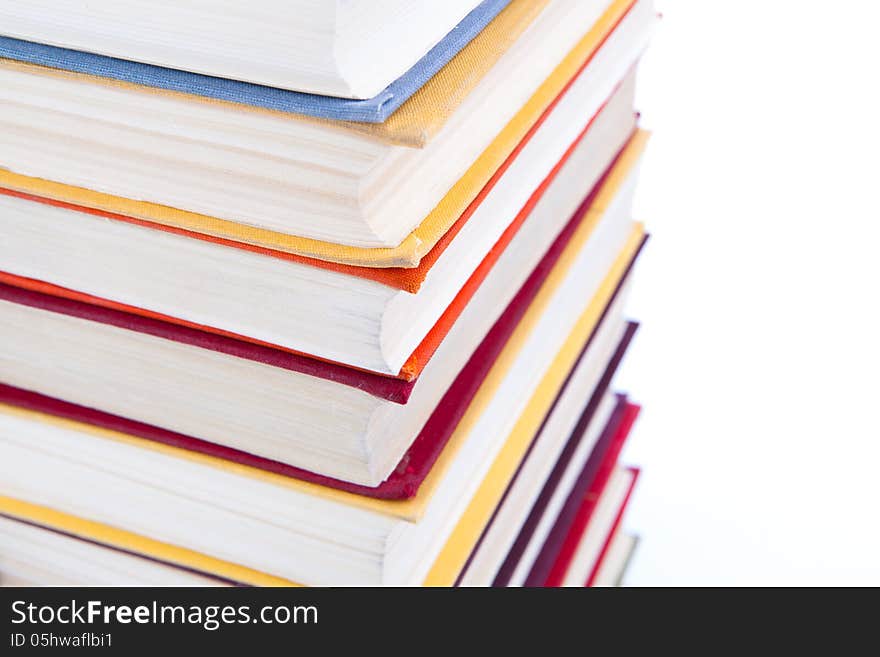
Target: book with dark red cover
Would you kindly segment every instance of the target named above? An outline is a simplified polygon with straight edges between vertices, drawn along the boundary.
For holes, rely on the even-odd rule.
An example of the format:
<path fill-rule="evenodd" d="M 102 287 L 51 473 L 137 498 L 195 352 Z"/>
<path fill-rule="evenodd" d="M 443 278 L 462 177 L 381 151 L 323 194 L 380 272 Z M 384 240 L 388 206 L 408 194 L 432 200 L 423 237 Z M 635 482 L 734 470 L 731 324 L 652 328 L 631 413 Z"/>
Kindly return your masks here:
<path fill-rule="evenodd" d="M 596 562 L 591 570 L 587 580 L 584 585 L 587 587 L 593 586 L 596 578 L 607 556 L 615 536 L 620 529 L 629 504 L 641 473 L 639 468 L 629 467 L 628 470 L 632 473 L 633 477 L 628 489 L 625 497 L 617 513 L 611 530 L 606 538 Z"/>
<path fill-rule="evenodd" d="M 525 581 L 525 586 L 560 586 L 571 562 L 580 539 L 618 461 L 620 453 L 641 408 L 629 402 L 621 395 L 619 405 L 614 414 L 619 416 L 616 426 L 610 431 L 606 429 L 577 480 Z"/>
<path fill-rule="evenodd" d="M 374 488 L 345 482 L 213 443 L 12 387 L 0 385 L 0 403 L 6 403 L 79 421 L 165 444 L 221 458 L 282 475 L 370 497 L 385 499 L 407 499 L 415 495 L 501 351 L 559 258 L 584 216 L 580 211 L 572 219 L 489 332 L 445 394 L 406 454 L 386 481 Z M 302 357 L 146 318 L 128 315 L 117 311 L 0 284 L 0 299 L 115 325 L 283 367 L 291 365 L 290 358 L 299 361 Z M 349 370 L 337 373 L 348 378 L 362 376 L 382 384 L 399 384 L 403 382 Z M 613 302 L 634 265 L 637 253 L 617 287 L 609 303 Z M 297 367 L 325 367 L 324 363 L 312 361 L 304 365 L 298 362 Z M 331 366 L 335 369 L 346 370 L 340 366 Z"/>

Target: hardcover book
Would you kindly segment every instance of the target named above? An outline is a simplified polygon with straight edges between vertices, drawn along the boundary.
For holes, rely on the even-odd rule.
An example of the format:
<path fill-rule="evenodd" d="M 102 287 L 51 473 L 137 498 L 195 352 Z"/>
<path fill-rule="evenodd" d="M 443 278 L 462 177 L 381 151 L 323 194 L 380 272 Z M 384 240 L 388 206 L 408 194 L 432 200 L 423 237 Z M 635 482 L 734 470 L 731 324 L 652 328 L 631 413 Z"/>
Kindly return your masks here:
<path fill-rule="evenodd" d="M 603 463 L 614 464 L 620 447 L 628 434 L 637 414 L 637 408 L 625 402 L 625 397 L 619 397 L 612 420 L 604 428 L 601 434 L 597 434 L 595 418 L 597 399 L 586 409 L 532 507 L 492 584 L 497 587 L 516 586 L 544 586 L 563 543 L 568 534 L 590 486 L 594 481 Z"/>
<path fill-rule="evenodd" d="M 607 550 L 604 554 L 595 577 L 588 585 L 595 587 L 620 587 L 624 585 L 624 579 L 630 563 L 638 546 L 639 540 L 638 536 L 630 534 L 618 529 L 612 538 Z"/>
<path fill-rule="evenodd" d="M 7 0 L 0 1 L 0 57 L 146 86 L 282 111 L 332 119 L 381 123 L 438 72 L 509 4 L 510 0 L 452 0 L 415 6 L 402 0 L 371 7 L 369 2 L 324 2 L 318 13 L 303 0 L 250 3 L 245 13 L 227 1 L 207 10 L 185 1 L 162 5 L 144 0 L 91 0 L 87 9 L 69 0 L 23 3 Z M 237 12 L 237 21 L 221 20 L 226 12 Z M 531 2 L 539 12 L 543 1 Z M 484 54 L 490 58 L 497 51 L 488 49 Z M 54 20 L 44 20 L 50 11 Z"/>

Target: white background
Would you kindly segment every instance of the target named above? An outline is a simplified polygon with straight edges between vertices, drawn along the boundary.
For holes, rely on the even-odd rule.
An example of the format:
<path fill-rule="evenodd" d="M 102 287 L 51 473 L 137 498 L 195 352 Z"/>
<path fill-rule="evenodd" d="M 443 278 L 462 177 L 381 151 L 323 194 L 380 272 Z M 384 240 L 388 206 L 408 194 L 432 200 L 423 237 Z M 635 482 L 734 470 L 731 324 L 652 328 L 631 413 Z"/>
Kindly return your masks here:
<path fill-rule="evenodd" d="M 641 71 L 639 105 L 646 126 L 656 132 L 644 165 L 636 215 L 647 222 L 653 236 L 642 259 L 631 312 L 644 322 L 618 383 L 645 407 L 623 459 L 645 468 L 625 526 L 643 537 L 626 579 L 626 584 L 880 584 L 880 177 L 880 128 L 880 3 L 873 0 L 657 0 L 665 18 Z"/>

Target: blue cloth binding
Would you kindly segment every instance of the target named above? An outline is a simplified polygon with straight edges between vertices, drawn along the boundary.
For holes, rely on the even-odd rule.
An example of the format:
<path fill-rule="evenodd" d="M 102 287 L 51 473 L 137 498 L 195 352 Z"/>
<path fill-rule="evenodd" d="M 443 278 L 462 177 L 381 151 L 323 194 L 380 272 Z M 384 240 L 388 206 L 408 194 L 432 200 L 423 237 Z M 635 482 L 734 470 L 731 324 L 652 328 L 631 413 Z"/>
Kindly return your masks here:
<path fill-rule="evenodd" d="M 511 0 L 485 0 L 406 73 L 372 99 L 354 100 L 293 91 L 194 73 L 0 36 L 0 57 L 33 64 L 109 78 L 150 87 L 186 93 L 269 109 L 329 119 L 370 123 L 382 123 L 429 80 L 478 34 L 509 4 Z"/>

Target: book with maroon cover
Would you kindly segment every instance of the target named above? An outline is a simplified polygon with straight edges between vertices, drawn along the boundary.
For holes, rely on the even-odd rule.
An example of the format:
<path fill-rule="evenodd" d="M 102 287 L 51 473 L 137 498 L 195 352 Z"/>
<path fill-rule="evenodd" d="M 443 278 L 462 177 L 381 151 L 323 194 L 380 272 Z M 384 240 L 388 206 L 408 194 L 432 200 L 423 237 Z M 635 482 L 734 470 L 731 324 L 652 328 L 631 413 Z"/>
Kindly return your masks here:
<path fill-rule="evenodd" d="M 613 428 L 609 425 L 587 462 L 565 503 L 525 581 L 525 586 L 559 586 L 570 564 L 581 537 L 618 461 L 620 453 L 640 412 L 640 407 L 628 402 L 625 396 L 619 396 L 620 404 L 615 411 L 616 423 Z"/>
<path fill-rule="evenodd" d="M 632 474 L 632 479 L 623 502 L 620 507 L 615 517 L 613 525 L 603 544 L 602 548 L 596 561 L 584 585 L 588 587 L 594 586 L 597 576 L 605 564 L 605 560 L 609 555 L 612 545 L 622 526 L 624 518 L 639 478 L 641 474 L 641 468 L 630 467 L 626 469 Z"/>
<path fill-rule="evenodd" d="M 584 216 L 582 212 L 575 215 L 472 356 L 434 410 L 426 424 L 390 476 L 375 488 L 329 477 L 221 445 L 24 390 L 0 384 L 0 402 L 83 422 L 150 440 L 214 456 L 279 474 L 371 497 L 386 499 L 406 499 L 414 496 L 524 313 L 550 273 Z M 0 284 L 0 299 L 105 322 L 173 339 L 183 335 L 183 340 L 201 345 L 203 341 L 211 348 L 284 367 L 288 358 L 301 358 L 284 352 L 269 354 L 267 348 L 115 311 Z M 635 262 L 633 257 L 610 302 L 616 297 Z M 344 376 L 362 376 L 372 379 L 374 375 L 346 372 Z M 401 382 L 383 377 L 374 377 L 395 385 Z M 340 367 L 313 362 L 312 367 Z"/>

